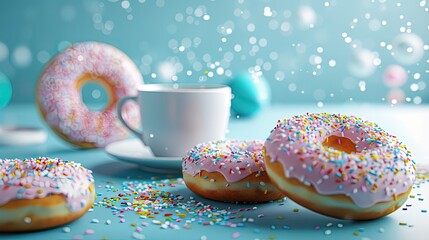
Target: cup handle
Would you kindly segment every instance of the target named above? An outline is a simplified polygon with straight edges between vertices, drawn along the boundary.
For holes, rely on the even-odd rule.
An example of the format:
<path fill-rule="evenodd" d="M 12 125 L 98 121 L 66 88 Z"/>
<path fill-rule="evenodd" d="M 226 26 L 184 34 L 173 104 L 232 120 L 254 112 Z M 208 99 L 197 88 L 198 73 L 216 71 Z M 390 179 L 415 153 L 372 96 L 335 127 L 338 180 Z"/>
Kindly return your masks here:
<path fill-rule="evenodd" d="M 135 129 L 128 125 L 128 124 L 123 118 L 122 113 L 122 109 L 125 103 L 130 100 L 137 102 L 137 96 L 125 96 L 118 101 L 117 108 L 117 115 L 121 123 L 128 129 L 142 140 L 145 144 L 146 145 L 143 138 L 143 133 Z"/>

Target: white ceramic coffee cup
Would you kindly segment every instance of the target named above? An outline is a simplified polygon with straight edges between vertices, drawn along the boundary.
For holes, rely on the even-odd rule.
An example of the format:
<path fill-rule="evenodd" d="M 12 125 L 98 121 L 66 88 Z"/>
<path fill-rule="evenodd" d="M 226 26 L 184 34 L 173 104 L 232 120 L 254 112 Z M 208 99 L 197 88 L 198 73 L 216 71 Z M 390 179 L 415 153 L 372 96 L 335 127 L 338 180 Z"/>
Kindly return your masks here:
<path fill-rule="evenodd" d="M 160 157 L 183 157 L 187 151 L 197 144 L 209 141 L 221 140 L 225 138 L 230 115 L 231 97 L 231 90 L 228 86 L 220 85 L 176 84 L 145 84 L 138 87 L 138 96 L 133 96 L 125 97 L 120 100 L 117 107 L 119 119 L 127 128 L 141 139 L 143 143 L 151 149 L 155 156 Z M 130 100 L 136 101 L 140 107 L 141 127 L 140 131 L 129 126 L 121 114 L 123 105 Z"/>

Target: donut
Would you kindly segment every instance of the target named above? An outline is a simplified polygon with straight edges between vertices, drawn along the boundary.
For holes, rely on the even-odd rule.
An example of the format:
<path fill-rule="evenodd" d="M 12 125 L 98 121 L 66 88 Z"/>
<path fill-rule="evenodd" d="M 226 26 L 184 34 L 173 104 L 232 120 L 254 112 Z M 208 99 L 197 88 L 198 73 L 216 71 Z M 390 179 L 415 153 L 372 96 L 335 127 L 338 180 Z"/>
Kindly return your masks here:
<path fill-rule="evenodd" d="M 116 113 L 116 106 L 119 99 L 128 95 L 137 95 L 137 87 L 144 82 L 141 75 L 135 64 L 124 53 L 110 45 L 96 42 L 85 42 L 74 44 L 52 59 L 42 72 L 38 82 L 36 97 L 38 107 L 44 120 L 61 138 L 79 147 L 88 148 L 103 147 L 112 142 L 123 139 L 130 133 L 121 125 Z M 104 110 L 98 111 L 89 110 L 82 100 L 81 88 L 90 81 L 97 82 L 105 88 L 109 98 L 109 102 Z M 139 121 L 139 111 L 136 103 L 130 102 L 123 107 L 123 116 L 131 126 L 138 127 Z"/>
<path fill-rule="evenodd" d="M 278 199 L 283 197 L 283 194 L 278 191 L 271 183 L 265 171 L 264 158 L 262 153 L 263 147 L 263 141 L 251 140 L 253 141 L 226 140 L 224 141 L 216 141 L 200 144 L 191 149 L 183 159 L 182 169 L 184 181 L 187 187 L 195 193 L 205 198 L 219 201 L 232 202 L 264 202 Z"/>
<path fill-rule="evenodd" d="M 0 160 L 0 232 L 22 232 L 40 230 L 54 227 L 68 223 L 77 219 L 87 212 L 93 204 L 95 195 L 94 186 L 94 180 L 91 174 L 91 171 L 86 169 L 77 163 L 64 161 L 60 159 L 42 158 L 33 158 L 21 160 L 17 159 L 13 160 L 10 159 Z"/>
<path fill-rule="evenodd" d="M 406 200 L 411 190 L 415 180 L 415 165 L 405 145 L 394 136 L 388 134 L 376 124 L 357 117 L 338 114 L 319 113 L 313 114 L 309 113 L 278 122 L 264 143 L 264 150 L 267 172 L 271 180 L 285 195 L 299 204 L 316 212 L 329 216 L 342 219 L 361 220 L 368 220 L 382 217 L 398 209 Z"/>

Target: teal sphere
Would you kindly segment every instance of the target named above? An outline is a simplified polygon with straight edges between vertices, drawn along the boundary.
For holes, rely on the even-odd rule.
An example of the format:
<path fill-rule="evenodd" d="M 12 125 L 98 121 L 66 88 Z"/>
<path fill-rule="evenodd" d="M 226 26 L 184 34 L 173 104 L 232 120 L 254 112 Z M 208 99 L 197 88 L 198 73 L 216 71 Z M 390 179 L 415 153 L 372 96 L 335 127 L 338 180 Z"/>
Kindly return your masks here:
<path fill-rule="evenodd" d="M 11 81 L 7 78 L 8 77 L 0 72 L 0 109 L 1 109 L 6 106 L 7 106 L 12 96 L 12 87 L 10 82 Z"/>
<path fill-rule="evenodd" d="M 234 112 L 240 116 L 250 116 L 254 115 L 259 112 L 264 108 L 270 104 L 271 100 L 271 90 L 269 85 L 264 77 L 249 73 L 246 72 L 239 75 L 234 78 L 228 82 L 228 86 L 231 88 L 233 96 L 231 103 L 231 107 Z"/>

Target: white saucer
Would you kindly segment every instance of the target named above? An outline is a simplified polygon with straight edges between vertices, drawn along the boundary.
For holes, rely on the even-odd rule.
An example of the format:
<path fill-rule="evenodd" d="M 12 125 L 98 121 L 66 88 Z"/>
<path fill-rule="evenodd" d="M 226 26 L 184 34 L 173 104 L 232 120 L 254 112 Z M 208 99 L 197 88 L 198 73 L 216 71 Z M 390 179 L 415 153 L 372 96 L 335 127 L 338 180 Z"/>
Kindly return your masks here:
<path fill-rule="evenodd" d="M 17 146 L 22 146 L 27 145 L 44 143 L 47 139 L 48 135 L 44 129 L 35 127 L 19 126 L 8 125 L 0 126 L 0 145 Z"/>
<path fill-rule="evenodd" d="M 143 143 L 138 139 L 127 139 L 116 142 L 110 144 L 105 147 L 105 151 L 109 154 L 122 161 L 136 164 L 144 170 L 147 171 L 162 173 L 170 173 L 177 172 L 181 171 L 182 167 L 182 159 L 179 157 L 155 157 L 149 148 L 143 145 Z"/>

